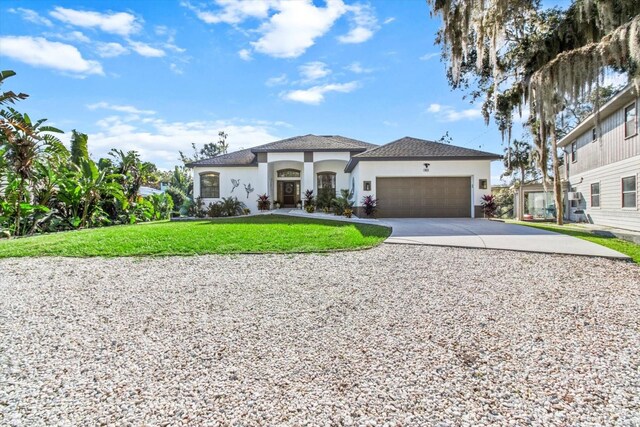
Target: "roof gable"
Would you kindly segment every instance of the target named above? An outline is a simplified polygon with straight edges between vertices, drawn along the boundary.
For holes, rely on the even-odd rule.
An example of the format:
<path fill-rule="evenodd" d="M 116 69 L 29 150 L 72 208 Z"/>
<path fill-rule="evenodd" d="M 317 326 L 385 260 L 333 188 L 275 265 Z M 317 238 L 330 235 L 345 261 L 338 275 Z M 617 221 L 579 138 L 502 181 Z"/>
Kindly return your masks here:
<path fill-rule="evenodd" d="M 260 152 L 285 152 L 308 151 L 363 151 L 376 146 L 376 145 L 357 140 L 335 135 L 317 135 L 307 134 L 309 135 L 298 136 L 276 141 L 250 149 L 255 153 Z"/>

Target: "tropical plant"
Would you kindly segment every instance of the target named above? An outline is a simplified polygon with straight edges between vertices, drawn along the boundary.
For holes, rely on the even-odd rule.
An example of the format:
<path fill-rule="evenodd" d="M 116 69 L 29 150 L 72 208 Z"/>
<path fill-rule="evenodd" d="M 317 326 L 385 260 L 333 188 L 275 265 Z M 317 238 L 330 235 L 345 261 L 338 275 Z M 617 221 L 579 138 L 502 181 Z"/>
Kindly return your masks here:
<path fill-rule="evenodd" d="M 71 145 L 71 161 L 77 165 L 81 165 L 83 161 L 89 160 L 88 143 L 88 138 L 87 134 L 82 133 L 78 132 L 74 129 L 72 130 Z"/>
<path fill-rule="evenodd" d="M 364 196 L 362 200 L 363 206 L 364 211 L 367 216 L 372 216 L 374 215 L 376 210 L 377 210 L 377 199 L 375 199 L 373 195 L 366 195 L 368 196 Z"/>
<path fill-rule="evenodd" d="M 522 221 L 522 217 L 524 209 L 524 186 L 526 182 L 527 171 L 530 171 L 533 165 L 531 147 L 527 142 L 518 139 L 514 139 L 511 145 L 505 149 L 505 154 L 503 158 L 505 169 L 503 176 L 509 176 L 513 175 L 515 171 L 519 172 L 520 181 L 516 183 L 518 187 L 518 202 L 519 206 L 517 210 L 519 214 L 518 219 Z"/>
<path fill-rule="evenodd" d="M 491 195 L 492 194 L 482 195 L 481 202 L 481 206 L 485 217 L 491 218 L 494 217 L 497 210 L 497 205 L 495 200 L 495 196 Z"/>
<path fill-rule="evenodd" d="M 258 202 L 258 209 L 261 211 L 269 210 L 271 204 L 269 196 L 266 194 L 262 194 L 264 195 L 258 195 L 257 204 Z"/>
<path fill-rule="evenodd" d="M 233 216 L 242 215 L 246 207 L 245 203 L 238 200 L 237 197 L 229 197 L 221 199 L 222 206 L 222 210 L 226 216 Z"/>
<path fill-rule="evenodd" d="M 332 207 L 333 205 L 335 215 L 340 216 L 344 214 L 346 209 L 352 209 L 354 205 L 353 200 L 352 202 L 353 194 L 349 189 L 341 189 L 340 191 L 341 195 L 339 197 L 332 199 Z"/>
<path fill-rule="evenodd" d="M 330 209 L 332 205 L 332 201 L 335 197 L 335 193 L 333 189 L 325 187 L 318 190 L 318 194 L 316 200 L 316 207 L 325 211 Z"/>
<path fill-rule="evenodd" d="M 346 218 L 352 218 L 353 212 L 353 210 L 352 209 L 347 207 L 348 208 L 345 208 L 343 213 Z"/>

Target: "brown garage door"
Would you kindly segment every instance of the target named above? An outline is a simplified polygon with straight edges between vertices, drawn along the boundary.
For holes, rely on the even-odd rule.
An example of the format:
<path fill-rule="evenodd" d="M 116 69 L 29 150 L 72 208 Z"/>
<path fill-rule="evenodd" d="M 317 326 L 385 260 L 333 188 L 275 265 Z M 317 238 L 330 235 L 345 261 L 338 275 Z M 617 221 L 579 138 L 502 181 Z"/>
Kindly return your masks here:
<path fill-rule="evenodd" d="M 386 218 L 419 217 L 442 218 L 457 217 L 471 217 L 471 185 L 469 177 L 408 177 L 406 178 L 377 178 L 378 215 Z"/>

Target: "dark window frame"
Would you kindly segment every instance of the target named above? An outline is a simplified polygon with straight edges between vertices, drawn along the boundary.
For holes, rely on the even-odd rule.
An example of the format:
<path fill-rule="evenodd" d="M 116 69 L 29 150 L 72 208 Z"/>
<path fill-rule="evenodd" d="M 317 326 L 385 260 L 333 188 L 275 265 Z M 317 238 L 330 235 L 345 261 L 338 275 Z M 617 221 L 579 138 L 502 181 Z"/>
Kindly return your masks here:
<path fill-rule="evenodd" d="M 276 172 L 277 178 L 300 178 L 301 176 L 301 172 L 299 169 L 289 168 L 285 168 L 287 169 L 281 169 Z"/>
<path fill-rule="evenodd" d="M 636 100 L 634 102 L 628 105 L 624 109 L 624 137 L 629 138 L 637 135 L 638 131 L 638 118 Z M 633 125 L 633 133 L 628 134 L 628 125 L 631 120 L 628 120 L 628 113 L 633 110 L 634 112 Z"/>
<path fill-rule="evenodd" d="M 479 189 L 488 189 L 488 180 L 486 179 L 479 179 L 479 184 L 478 182 Z"/>
<path fill-rule="evenodd" d="M 318 191 L 323 190 L 321 189 L 326 188 L 322 186 L 321 176 L 331 176 L 333 177 L 332 182 L 332 187 L 331 187 L 334 191 L 334 193 L 337 189 L 337 174 L 334 172 L 328 171 L 324 171 L 326 172 L 320 172 L 316 173 L 316 183 Z"/>
<path fill-rule="evenodd" d="M 598 140 L 597 129 L 596 127 L 593 127 L 591 131 L 592 133 L 591 138 L 592 136 L 592 142 L 596 142 Z"/>
<path fill-rule="evenodd" d="M 577 154 L 578 144 L 577 140 L 576 140 L 571 143 L 571 162 L 573 163 L 577 162 Z"/>
<path fill-rule="evenodd" d="M 590 199 L 591 207 L 594 208 L 599 208 L 600 206 L 600 196 L 601 198 L 600 182 L 595 182 L 597 183 L 591 183 L 590 186 Z M 594 186 L 597 186 L 597 192 L 594 192 Z M 594 198 L 597 198 L 597 203 L 594 203 Z"/>
<path fill-rule="evenodd" d="M 200 175 L 200 198 L 220 198 L 220 172 L 201 172 Z M 205 185 L 204 180 L 209 177 L 213 177 L 217 178 L 217 185 Z"/>
<path fill-rule="evenodd" d="M 637 175 L 630 175 L 632 176 L 622 177 L 621 180 L 621 202 L 622 208 L 633 209 L 637 209 Z M 624 182 L 629 179 L 633 179 L 634 189 L 625 191 L 624 186 Z M 625 206 L 625 194 L 633 194 L 632 201 L 633 199 L 633 206 Z"/>
<path fill-rule="evenodd" d="M 363 191 L 371 191 L 371 181 L 363 181 Z"/>

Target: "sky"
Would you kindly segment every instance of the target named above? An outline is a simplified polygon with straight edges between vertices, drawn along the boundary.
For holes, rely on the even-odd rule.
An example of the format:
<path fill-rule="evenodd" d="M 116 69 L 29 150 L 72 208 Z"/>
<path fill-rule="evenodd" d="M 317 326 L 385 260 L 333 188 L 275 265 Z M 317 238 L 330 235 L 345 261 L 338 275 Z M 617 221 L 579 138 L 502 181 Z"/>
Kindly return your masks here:
<path fill-rule="evenodd" d="M 446 67 L 434 42 L 440 24 L 424 0 L 383 1 L 319 0 L 247 0 L 240 2 L 229 0 L 89 1 L 3 0 L 0 4 L 0 69 L 12 69 L 18 74 L 5 81 L 3 89 L 31 95 L 16 107 L 34 119 L 47 118 L 49 123 L 65 131 L 62 140 L 68 142 L 72 128 L 89 135 L 89 152 L 96 158 L 103 157 L 112 148 L 138 151 L 143 159 L 168 170 L 178 163 L 178 150 L 190 151 L 191 143 L 201 144 L 217 140 L 218 131 L 226 131 L 231 151 L 301 134 L 336 134 L 381 145 L 406 136 L 437 140 L 447 132 L 455 145 L 502 154 L 505 146 L 495 125 L 486 126 L 480 112 L 480 105 L 471 104 L 462 91 L 451 91 L 446 79 Z M 492 163 L 492 183 L 497 183 L 503 168 L 501 162 Z M 521 124 L 515 124 L 514 137 L 522 134 Z"/>

